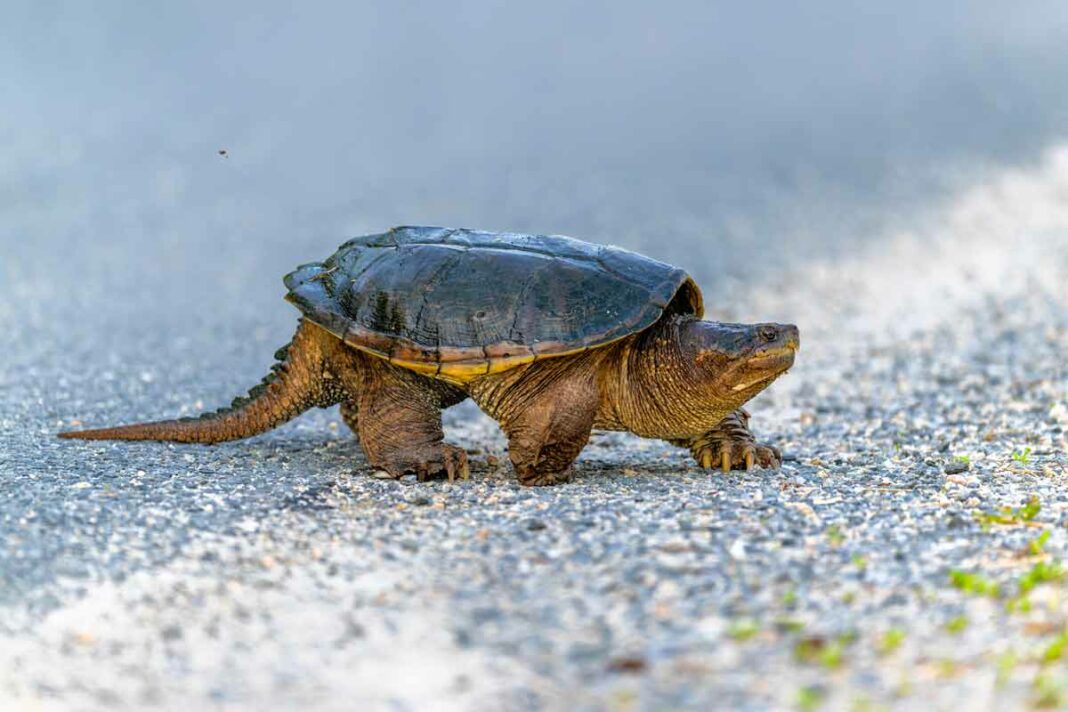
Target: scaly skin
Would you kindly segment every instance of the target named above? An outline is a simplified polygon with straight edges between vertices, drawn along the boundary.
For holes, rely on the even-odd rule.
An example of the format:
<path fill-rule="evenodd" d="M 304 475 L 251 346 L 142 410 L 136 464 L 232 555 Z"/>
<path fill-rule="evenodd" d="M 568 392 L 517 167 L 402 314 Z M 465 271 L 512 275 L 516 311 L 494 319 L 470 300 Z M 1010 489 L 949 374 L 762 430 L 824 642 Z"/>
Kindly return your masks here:
<path fill-rule="evenodd" d="M 573 462 L 594 429 L 622 430 L 687 446 L 702 467 L 749 468 L 756 464 L 774 467 L 782 461 L 776 449 L 756 444 L 748 428 L 748 414 L 739 408 L 790 366 L 798 343 L 796 327 L 776 325 L 733 325 L 699 321 L 692 317 L 666 316 L 651 328 L 604 347 L 570 355 L 543 359 L 497 374 L 478 377 L 461 387 L 419 374 L 347 346 L 324 329 L 304 320 L 271 378 L 231 408 L 189 420 L 159 422 L 59 434 L 65 438 L 143 440 L 212 443 L 248 437 L 271 429 L 308 409 L 342 403 L 342 418 L 357 435 L 370 464 L 393 478 L 412 472 L 422 479 L 446 475 L 450 480 L 469 476 L 466 452 L 443 442 L 441 410 L 470 397 L 499 423 L 509 439 L 509 456 L 522 485 L 550 485 L 566 480 Z"/>
<path fill-rule="evenodd" d="M 354 435 L 358 436 L 358 405 L 356 401 L 351 399 L 342 401 L 339 410 L 342 419 Z"/>
<path fill-rule="evenodd" d="M 628 431 L 641 436 L 662 439 L 690 448 L 702 467 L 721 466 L 728 456 L 730 469 L 778 465 L 781 459 L 771 447 L 757 445 L 747 426 L 748 415 L 737 410 L 791 365 L 798 342 L 796 327 L 773 325 L 722 325 L 686 317 L 669 317 L 647 330 L 609 346 L 568 357 L 549 359 L 473 381 L 467 391 L 483 410 L 500 422 L 509 439 L 510 457 L 522 485 L 553 484 L 566 479 L 572 462 L 594 429 Z M 762 364 L 780 351 L 783 357 Z"/>
<path fill-rule="evenodd" d="M 261 384 L 250 391 L 249 396 L 236 398 L 230 407 L 194 418 L 154 422 L 91 430 L 61 432 L 58 437 L 67 438 L 111 440 L 147 440 L 210 444 L 246 438 L 274 428 L 313 407 L 326 407 L 338 402 L 344 393 L 337 375 L 348 367 L 352 352 L 337 340 L 324 338 L 325 331 L 303 319 L 291 343 L 276 353 L 279 362 Z"/>
<path fill-rule="evenodd" d="M 602 350 L 593 350 L 572 356 L 548 359 L 530 364 L 496 375 L 479 378 L 469 384 L 468 392 L 482 410 L 498 421 L 509 440 L 509 455 L 520 483 L 531 486 L 556 484 L 567 480 L 572 463 L 587 442 L 595 421 L 600 398 L 598 376 L 605 354 Z"/>
<path fill-rule="evenodd" d="M 757 443 L 748 428 L 749 414 L 745 409 L 739 408 L 731 413 L 718 424 L 707 432 L 695 438 L 676 440 L 672 440 L 672 443 L 689 449 L 698 463 L 705 469 L 719 467 L 725 472 L 732 470 L 749 470 L 758 464 L 762 467 L 776 469 L 781 466 L 782 456 L 778 448 Z"/>
<path fill-rule="evenodd" d="M 427 378 L 402 368 L 397 368 L 378 358 L 356 352 L 355 367 L 343 373 L 346 389 L 350 397 L 355 399 L 359 416 L 355 427 L 368 461 L 392 478 L 398 478 L 407 473 L 415 473 L 420 481 L 443 474 L 451 481 L 457 478 L 466 479 L 469 473 L 466 452 L 455 446 L 444 444 L 441 417 L 441 410 L 466 399 L 466 395 L 458 389 L 444 382 Z"/>

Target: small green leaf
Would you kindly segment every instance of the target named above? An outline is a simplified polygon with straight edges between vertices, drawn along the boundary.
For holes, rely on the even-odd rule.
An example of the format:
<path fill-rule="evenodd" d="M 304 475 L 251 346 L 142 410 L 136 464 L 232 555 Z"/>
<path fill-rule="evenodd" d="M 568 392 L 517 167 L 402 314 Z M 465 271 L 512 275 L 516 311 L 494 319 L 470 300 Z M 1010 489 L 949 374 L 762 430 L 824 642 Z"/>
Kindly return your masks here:
<path fill-rule="evenodd" d="M 820 707 L 824 700 L 825 696 L 825 692 L 821 689 L 815 686 L 806 686 L 799 689 L 797 704 L 799 709 L 803 712 L 812 712 Z"/>
<path fill-rule="evenodd" d="M 754 620 L 750 618 L 742 618 L 732 622 L 727 632 L 729 637 L 735 640 L 742 641 L 748 640 L 757 634 L 760 629 L 758 623 Z"/>
<path fill-rule="evenodd" d="M 977 521 L 986 529 L 995 524 L 1004 525 L 1015 525 L 1034 520 L 1041 510 L 1041 503 L 1037 496 L 1032 496 L 1025 505 L 1019 508 L 1001 507 L 997 512 L 989 513 L 976 511 L 974 515 Z"/>
<path fill-rule="evenodd" d="M 1056 709 L 1063 708 L 1066 702 L 1063 688 L 1051 677 L 1045 673 L 1041 673 L 1035 677 L 1032 683 L 1034 695 L 1032 701 L 1035 707 L 1046 709 Z"/>
<path fill-rule="evenodd" d="M 994 582 L 977 573 L 966 572 L 958 570 L 952 570 L 950 573 L 950 580 L 953 586 L 969 594 L 981 596 L 998 597 L 1000 593 L 998 585 Z"/>
<path fill-rule="evenodd" d="M 877 652 L 881 655 L 887 655 L 898 649 L 903 643 L 906 637 L 906 632 L 898 628 L 891 628 L 884 632 L 877 644 Z"/>
<path fill-rule="evenodd" d="M 777 628 L 788 633 L 799 633 L 803 631 L 805 626 L 804 622 L 796 619 L 786 618 L 781 618 L 775 621 L 775 624 Z"/>
<path fill-rule="evenodd" d="M 1051 535 L 1050 530 L 1044 530 L 1037 538 L 1028 543 L 1028 548 L 1031 554 L 1036 556 L 1042 554 L 1044 551 L 1044 546 L 1048 541 Z"/>
<path fill-rule="evenodd" d="M 1068 649 L 1068 632 L 1062 632 L 1056 636 L 1044 650 L 1041 657 L 1043 663 L 1052 663 L 1060 660 L 1064 657 L 1066 649 Z"/>
<path fill-rule="evenodd" d="M 1006 611 L 1010 613 L 1029 613 L 1032 609 L 1032 603 L 1026 596 L 1026 594 L 1022 593 L 1006 601 Z"/>
<path fill-rule="evenodd" d="M 952 634 L 958 634 L 967 628 L 968 622 L 967 618 L 963 615 L 959 615 L 946 622 L 945 629 Z"/>
<path fill-rule="evenodd" d="M 836 524 L 833 524 L 826 529 L 826 534 L 828 541 L 832 546 L 837 547 L 841 546 L 846 541 L 846 536 L 841 527 Z"/>
<path fill-rule="evenodd" d="M 1021 596 L 1029 592 L 1038 584 L 1057 581 L 1064 578 L 1065 573 L 1059 562 L 1038 562 L 1031 569 L 1021 576 L 1018 583 Z"/>
<path fill-rule="evenodd" d="M 997 674 L 995 683 L 998 688 L 1002 687 L 1008 682 L 1009 678 L 1016 667 L 1018 663 L 1018 657 L 1014 651 L 1010 650 L 997 657 Z"/>
<path fill-rule="evenodd" d="M 830 669 L 835 669 L 841 666 L 847 647 L 856 640 L 856 633 L 840 635 L 833 639 L 829 639 L 818 636 L 809 636 L 798 641 L 794 647 L 794 656 L 800 663 L 818 664 Z"/>

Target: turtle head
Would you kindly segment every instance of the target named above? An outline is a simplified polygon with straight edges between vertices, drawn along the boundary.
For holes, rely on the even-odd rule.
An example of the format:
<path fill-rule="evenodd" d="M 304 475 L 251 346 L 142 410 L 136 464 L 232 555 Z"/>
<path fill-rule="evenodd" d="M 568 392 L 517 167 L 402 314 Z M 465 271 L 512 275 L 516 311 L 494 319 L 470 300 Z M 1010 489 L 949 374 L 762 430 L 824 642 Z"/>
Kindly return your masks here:
<path fill-rule="evenodd" d="M 800 342 L 797 326 L 778 324 L 734 324 L 699 320 L 693 315 L 674 314 L 663 320 L 660 327 L 644 331 L 635 344 L 627 344 L 620 352 L 626 355 L 626 368 L 619 369 L 619 385 L 607 391 L 613 402 L 609 409 L 627 429 L 639 435 L 670 440 L 684 440 L 705 434 L 731 412 L 743 405 L 791 367 Z"/>
<path fill-rule="evenodd" d="M 799 347 L 799 331 L 795 325 L 770 323 L 752 324 L 736 324 L 693 320 L 680 325 L 680 345 L 697 372 L 696 379 L 712 390 L 711 395 L 718 403 L 735 408 L 752 398 L 793 365 L 796 351 Z"/>

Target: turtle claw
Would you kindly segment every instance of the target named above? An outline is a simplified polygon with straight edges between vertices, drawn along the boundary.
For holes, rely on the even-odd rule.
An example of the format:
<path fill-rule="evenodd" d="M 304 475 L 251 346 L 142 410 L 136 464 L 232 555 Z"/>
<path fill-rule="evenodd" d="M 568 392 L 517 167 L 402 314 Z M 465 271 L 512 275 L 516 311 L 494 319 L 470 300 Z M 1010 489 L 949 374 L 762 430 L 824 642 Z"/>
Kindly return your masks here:
<path fill-rule="evenodd" d="M 756 466 L 773 469 L 777 469 L 781 466 L 782 458 L 781 453 L 777 448 L 757 443 L 748 427 L 749 414 L 740 408 L 729 415 L 715 427 L 702 435 L 688 440 L 671 441 L 677 444 L 687 446 L 702 469 L 712 469 L 714 463 L 725 473 L 735 470 L 751 470 Z"/>
<path fill-rule="evenodd" d="M 694 456 L 702 469 L 713 469 L 713 464 L 725 474 L 733 470 L 751 471 L 758 466 L 770 469 L 778 469 L 781 465 L 781 454 L 777 448 L 758 444 L 753 440 L 735 440 L 711 442 L 694 448 Z"/>
<path fill-rule="evenodd" d="M 524 467 L 515 467 L 518 478 L 520 484 L 524 486 L 551 486 L 564 483 L 570 481 L 571 477 L 571 471 L 570 466 L 566 471 L 556 473 L 548 472 L 538 472 L 531 466 Z"/>
<path fill-rule="evenodd" d="M 461 448 L 455 446 L 444 444 L 439 455 L 418 462 L 384 463 L 374 470 L 373 476 L 380 479 L 398 479 L 407 474 L 414 474 L 418 482 L 425 482 L 445 476 L 451 482 L 469 479 L 470 473 L 466 451 Z"/>
<path fill-rule="evenodd" d="M 443 461 L 448 480 L 450 483 L 455 481 L 456 479 L 465 480 L 469 479 L 470 475 L 467 453 L 461 448 L 450 445 L 443 445 L 444 454 Z"/>

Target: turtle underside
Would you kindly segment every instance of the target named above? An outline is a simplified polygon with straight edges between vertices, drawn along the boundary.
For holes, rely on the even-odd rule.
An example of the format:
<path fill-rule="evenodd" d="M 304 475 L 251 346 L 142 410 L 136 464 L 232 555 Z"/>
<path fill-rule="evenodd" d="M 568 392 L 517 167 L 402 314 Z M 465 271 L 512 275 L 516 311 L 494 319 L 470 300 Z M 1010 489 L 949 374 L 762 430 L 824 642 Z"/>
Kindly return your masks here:
<path fill-rule="evenodd" d="M 461 383 L 483 374 L 499 372 L 541 358 L 563 355 L 601 346 L 650 327 L 668 308 L 702 316 L 701 293 L 691 278 L 680 269 L 619 248 L 595 245 L 560 236 L 541 236 L 430 227 L 397 227 L 385 233 L 353 238 L 324 262 L 303 265 L 285 277 L 288 297 L 310 319 L 352 346 L 418 372 Z"/>

